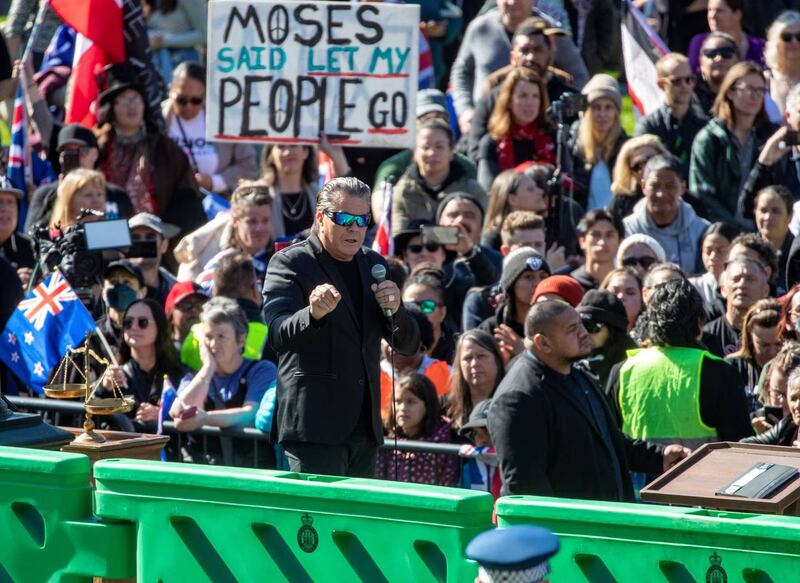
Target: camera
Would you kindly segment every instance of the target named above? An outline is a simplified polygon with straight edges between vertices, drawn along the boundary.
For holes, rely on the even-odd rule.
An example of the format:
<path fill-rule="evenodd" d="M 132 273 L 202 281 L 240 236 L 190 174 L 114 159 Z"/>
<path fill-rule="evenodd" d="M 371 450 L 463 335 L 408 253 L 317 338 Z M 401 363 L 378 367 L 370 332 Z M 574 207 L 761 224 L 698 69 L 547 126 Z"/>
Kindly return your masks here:
<path fill-rule="evenodd" d="M 580 113 L 586 109 L 587 104 L 585 96 L 579 93 L 571 92 L 565 92 L 556 100 L 551 103 L 546 112 L 549 117 L 560 122 L 576 118 Z"/>
<path fill-rule="evenodd" d="M 122 250 L 131 247 L 131 236 L 126 219 L 102 220 L 85 223 L 80 222 L 89 215 L 96 215 L 96 211 L 81 209 L 77 222 L 53 233 L 46 227 L 38 227 L 31 233 L 44 277 L 49 276 L 56 268 L 60 270 L 83 303 L 87 305 L 92 305 L 92 286 L 102 283 L 106 260 L 118 259 L 119 253 L 113 250 Z"/>

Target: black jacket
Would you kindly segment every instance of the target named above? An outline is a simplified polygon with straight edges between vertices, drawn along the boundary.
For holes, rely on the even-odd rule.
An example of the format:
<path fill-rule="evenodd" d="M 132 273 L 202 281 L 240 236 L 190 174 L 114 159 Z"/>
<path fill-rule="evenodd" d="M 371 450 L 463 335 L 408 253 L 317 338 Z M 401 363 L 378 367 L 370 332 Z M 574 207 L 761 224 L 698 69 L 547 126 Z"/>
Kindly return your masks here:
<path fill-rule="evenodd" d="M 527 352 L 516 360 L 500 384 L 494 396 L 488 419 L 488 426 L 496 448 L 503 481 L 502 495 L 537 495 L 569 498 L 618 501 L 617 489 L 611 456 L 587 407 L 561 386 L 565 377 L 536 360 Z M 603 406 L 612 442 L 619 462 L 625 500 L 633 501 L 633 491 L 628 474 L 630 469 L 659 475 L 663 469 L 662 447 L 639 440 L 632 440 L 619 431 L 603 396 L 587 373 L 580 371 L 595 390 Z"/>
<path fill-rule="evenodd" d="M 32 196 L 25 223 L 25 232 L 29 232 L 31 228 L 37 225 L 46 226 L 50 219 L 57 196 L 58 183 L 50 183 L 38 187 Z M 125 190 L 115 185 L 109 183 L 106 187 L 107 208 L 115 209 L 119 218 L 129 218 L 133 216 L 133 207 L 129 197 Z"/>
<path fill-rule="evenodd" d="M 767 431 L 761 434 L 741 439 L 741 443 L 747 443 L 769 445 L 787 446 L 791 447 L 797 438 L 798 427 L 794 422 L 791 415 L 787 415 L 779 422 Z"/>
<path fill-rule="evenodd" d="M 667 105 L 663 105 L 638 121 L 635 128 L 634 135 L 652 134 L 657 136 L 668 150 L 680 160 L 684 173 L 688 177 L 692 143 L 697 134 L 710 119 L 698 103 L 693 101 L 684 117 L 679 121 L 672 116 L 672 110 Z"/>
<path fill-rule="evenodd" d="M 366 391 L 369 399 L 372 429 L 371 436 L 378 445 L 384 440 L 380 416 L 379 353 L 381 337 L 389 341 L 393 333 L 389 321 L 384 317 L 370 287 L 373 281 L 370 271 L 374 264 L 387 265 L 380 255 L 364 247 L 355 256 L 363 290 L 362 315 L 358 318 L 347 287 L 331 257 L 323 248 L 318 237 L 312 233 L 308 239 L 275 254 L 269 263 L 264 290 L 264 320 L 269 328 L 268 342 L 278 355 L 277 406 L 272 436 L 281 442 L 295 441 L 319 444 L 340 445 L 347 442 L 358 424 Z M 394 344 L 399 353 L 414 353 L 419 347 L 419 331 L 413 319 L 402 306 L 394 317 Z M 343 296 L 335 310 L 318 321 L 310 316 L 308 299 L 314 287 L 325 283 L 333 285 Z"/>

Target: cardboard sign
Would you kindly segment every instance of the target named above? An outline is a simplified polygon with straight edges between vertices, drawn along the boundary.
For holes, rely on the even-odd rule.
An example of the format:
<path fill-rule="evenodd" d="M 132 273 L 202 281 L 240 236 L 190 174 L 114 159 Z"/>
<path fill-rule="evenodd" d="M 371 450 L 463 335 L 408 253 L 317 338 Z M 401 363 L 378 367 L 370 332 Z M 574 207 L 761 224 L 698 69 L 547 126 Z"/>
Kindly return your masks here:
<path fill-rule="evenodd" d="M 235 141 L 311 144 L 318 142 L 322 131 L 332 144 L 403 148 L 413 146 L 418 65 L 419 6 L 369 3 L 313 2 L 248 2 L 236 0 L 211 0 L 209 7 L 207 110 L 207 139 L 215 141 Z"/>

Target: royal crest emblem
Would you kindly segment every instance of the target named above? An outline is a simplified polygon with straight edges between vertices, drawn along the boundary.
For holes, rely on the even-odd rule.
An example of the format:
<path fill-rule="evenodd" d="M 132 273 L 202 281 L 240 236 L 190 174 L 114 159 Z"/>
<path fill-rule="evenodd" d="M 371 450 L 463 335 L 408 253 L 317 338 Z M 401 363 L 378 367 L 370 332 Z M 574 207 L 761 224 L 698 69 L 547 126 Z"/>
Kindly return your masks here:
<path fill-rule="evenodd" d="M 319 537 L 317 532 L 313 525 L 313 518 L 307 513 L 300 518 L 303 524 L 299 529 L 297 535 L 297 543 L 304 552 L 311 553 L 315 551 L 319 542 Z"/>
<path fill-rule="evenodd" d="M 725 570 L 721 567 L 722 559 L 715 551 L 709 558 L 711 564 L 706 573 L 706 583 L 727 583 L 727 575 Z"/>

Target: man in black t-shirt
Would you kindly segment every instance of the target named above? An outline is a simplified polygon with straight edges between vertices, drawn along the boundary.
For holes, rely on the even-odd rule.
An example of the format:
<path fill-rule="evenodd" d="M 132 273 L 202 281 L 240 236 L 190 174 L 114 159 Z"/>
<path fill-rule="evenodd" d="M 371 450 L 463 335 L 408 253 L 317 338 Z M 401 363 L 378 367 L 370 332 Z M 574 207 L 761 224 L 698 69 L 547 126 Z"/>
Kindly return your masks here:
<path fill-rule="evenodd" d="M 703 341 L 710 352 L 722 358 L 738 350 L 740 346 L 740 332 L 744 316 L 753 304 L 759 300 L 769 296 L 768 276 L 762 264 L 755 260 L 744 256 L 736 256 L 728 263 L 723 273 L 720 286 L 721 292 L 726 301 L 726 311 L 724 315 L 709 323 L 703 328 Z"/>

